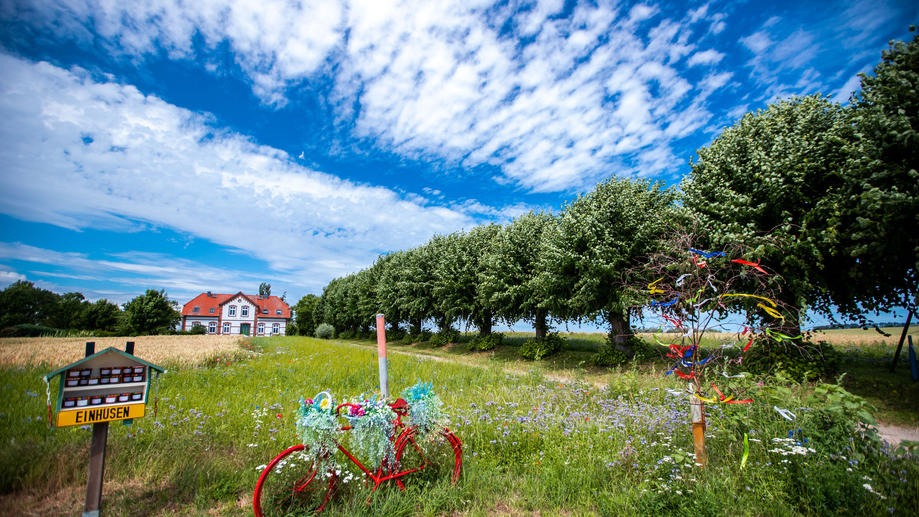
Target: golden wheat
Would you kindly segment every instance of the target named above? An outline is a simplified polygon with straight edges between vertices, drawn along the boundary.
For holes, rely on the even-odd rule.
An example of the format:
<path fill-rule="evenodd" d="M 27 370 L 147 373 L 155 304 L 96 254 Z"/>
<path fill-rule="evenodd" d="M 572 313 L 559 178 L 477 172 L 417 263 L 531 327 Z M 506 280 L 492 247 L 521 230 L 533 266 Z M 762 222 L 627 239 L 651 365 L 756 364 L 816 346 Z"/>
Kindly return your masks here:
<path fill-rule="evenodd" d="M 189 335 L 187 336 L 149 336 L 105 338 L 0 338 L 0 366 L 36 365 L 43 362 L 52 367 L 57 368 L 76 361 L 84 356 L 86 341 L 94 341 L 96 353 L 109 347 L 124 350 L 126 341 L 135 341 L 134 353 L 139 358 L 157 365 L 166 364 L 196 365 L 218 358 L 232 357 L 241 351 L 241 339 L 237 336 L 211 335 Z"/>

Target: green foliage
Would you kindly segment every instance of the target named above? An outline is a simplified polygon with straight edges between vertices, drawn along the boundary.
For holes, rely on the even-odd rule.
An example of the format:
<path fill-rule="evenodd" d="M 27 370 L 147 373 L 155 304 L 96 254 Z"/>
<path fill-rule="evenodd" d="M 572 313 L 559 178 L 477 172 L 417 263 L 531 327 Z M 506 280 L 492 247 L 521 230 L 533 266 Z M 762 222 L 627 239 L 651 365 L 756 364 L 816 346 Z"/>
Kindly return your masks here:
<path fill-rule="evenodd" d="M 826 240 L 835 238 L 823 225 L 830 207 L 823 202 L 827 192 L 836 189 L 843 181 L 841 176 L 845 157 L 840 130 L 845 111 L 837 104 L 817 95 L 778 101 L 755 113 L 748 113 L 739 121 L 725 130 L 708 146 L 699 150 L 688 177 L 681 184 L 684 204 L 709 240 L 708 246 L 715 250 L 740 242 L 750 248 L 754 257 L 771 265 L 783 283 L 783 302 L 799 308 L 813 296 L 808 296 L 813 285 L 818 285 L 828 258 L 822 252 Z"/>
<path fill-rule="evenodd" d="M 752 373 L 770 373 L 781 372 L 784 376 L 798 380 L 810 380 L 830 378 L 838 372 L 840 361 L 840 354 L 833 346 L 823 341 L 813 342 L 793 343 L 779 342 L 766 338 L 761 338 L 755 342 L 751 348 L 744 356 L 741 368 Z"/>
<path fill-rule="evenodd" d="M 444 346 L 448 344 L 457 342 L 460 336 L 459 332 L 452 328 L 448 328 L 448 329 L 437 332 L 430 338 L 430 343 L 432 346 L 439 347 Z"/>
<path fill-rule="evenodd" d="M 493 350 L 498 346 L 502 344 L 504 338 L 504 334 L 495 332 L 493 332 L 485 336 L 475 336 L 470 343 L 470 347 L 472 350 L 483 351 Z"/>
<path fill-rule="evenodd" d="M 919 172 L 919 37 L 912 26 L 913 38 L 908 42 L 892 42 L 889 50 L 882 52 L 882 62 L 875 67 L 873 75 L 861 75 L 861 90 L 852 96 L 844 126 L 848 131 L 844 183 L 837 191 L 828 193 L 826 202 L 834 207 L 826 218 L 825 229 L 834 239 L 827 252 L 832 255 L 833 264 L 825 270 L 824 291 L 819 292 L 821 304 L 835 304 L 844 315 L 859 316 L 866 311 L 884 310 L 899 306 L 917 307 L 916 288 L 919 283 Z"/>
<path fill-rule="evenodd" d="M 271 284 L 266 282 L 261 282 L 259 285 L 259 296 L 270 296 L 271 294 Z"/>
<path fill-rule="evenodd" d="M 319 306 L 320 298 L 312 293 L 304 296 L 291 308 L 295 315 L 294 322 L 296 326 L 296 333 L 300 335 L 310 336 L 314 335 L 318 322 L 316 318 L 316 313 Z M 288 328 L 288 335 L 293 334 Z"/>
<path fill-rule="evenodd" d="M 544 306 L 557 318 L 604 318 L 610 325 L 610 332 L 621 346 L 628 347 L 631 330 L 629 323 L 630 308 L 639 303 L 625 287 L 634 283 L 632 269 L 636 262 L 646 257 L 656 249 L 667 227 L 675 193 L 662 184 L 641 180 L 611 178 L 597 185 L 596 189 L 566 206 L 556 226 L 549 227 L 545 232 L 542 274 L 539 279 Z"/>
<path fill-rule="evenodd" d="M 61 330 L 41 325 L 29 324 L 18 324 L 12 326 L 3 328 L 0 332 L 0 337 L 36 337 L 56 335 Z"/>
<path fill-rule="evenodd" d="M 335 333 L 335 328 L 331 324 L 325 323 L 321 323 L 316 327 L 315 334 L 315 338 L 326 339 L 330 339 L 334 337 Z"/>
<path fill-rule="evenodd" d="M 547 334 L 544 338 L 532 338 L 525 341 L 521 346 L 519 352 L 522 358 L 532 360 L 539 360 L 559 352 L 565 348 L 565 339 L 560 336 L 555 331 Z"/>
<path fill-rule="evenodd" d="M 165 333 L 175 327 L 180 318 L 176 302 L 168 300 L 165 290 L 157 291 L 149 288 L 144 295 L 137 296 L 124 305 L 124 310 L 128 324 L 134 332 L 140 335 L 148 335 Z"/>

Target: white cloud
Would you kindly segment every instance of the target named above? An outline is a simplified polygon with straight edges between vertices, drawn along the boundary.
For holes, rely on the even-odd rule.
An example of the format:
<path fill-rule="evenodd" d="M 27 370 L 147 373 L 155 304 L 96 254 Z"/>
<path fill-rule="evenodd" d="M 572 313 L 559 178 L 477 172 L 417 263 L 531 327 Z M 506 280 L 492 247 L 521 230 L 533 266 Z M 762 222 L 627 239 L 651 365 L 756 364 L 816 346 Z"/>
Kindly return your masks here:
<path fill-rule="evenodd" d="M 23 281 L 27 278 L 25 275 L 12 271 L 6 270 L 2 270 L 0 273 L 0 285 L 5 287 L 18 281 Z"/>
<path fill-rule="evenodd" d="M 477 222 L 470 214 L 454 209 L 406 200 L 387 188 L 356 184 L 300 166 L 282 151 L 252 143 L 248 138 L 209 126 L 208 118 L 168 104 L 155 97 L 143 95 L 132 86 L 95 82 L 80 70 L 67 71 L 45 63 L 32 63 L 0 54 L 0 131 L 2 164 L 0 212 L 22 219 L 73 228 L 97 227 L 123 229 L 140 221 L 171 228 L 239 250 L 266 261 L 273 270 L 289 275 L 292 283 L 316 289 L 332 277 L 365 266 L 378 251 L 416 246 L 434 234 L 472 226 Z M 165 279 L 177 277 L 168 265 L 158 272 L 155 262 L 133 260 L 122 265 L 107 262 L 104 266 L 129 274 L 148 274 Z M 190 274 L 173 287 L 213 285 L 205 276 Z M 60 259 L 79 264 L 83 257 L 67 256 Z M 41 254 L 33 253 L 29 261 L 44 263 Z"/>
<path fill-rule="evenodd" d="M 724 58 L 724 54 L 713 49 L 694 53 L 687 62 L 690 66 L 701 65 L 711 65 L 719 62 Z"/>
<path fill-rule="evenodd" d="M 75 39 L 86 46 L 101 45 L 116 55 L 135 60 L 164 52 L 174 58 L 202 58 L 214 64 L 209 52 L 226 44 L 232 58 L 252 81 L 254 92 L 269 104 L 284 105 L 287 88 L 316 75 L 331 76 L 337 86 L 331 103 L 344 124 L 356 123 L 354 134 L 370 145 L 411 158 L 461 167 L 494 166 L 499 172 L 498 183 L 513 183 L 533 191 L 571 190 L 588 187 L 609 173 L 636 174 L 632 163 L 657 164 L 658 169 L 641 171 L 642 175 L 672 172 L 680 163 L 641 159 L 642 153 L 670 149 L 667 131 L 671 115 L 691 106 L 690 86 L 675 66 L 693 51 L 693 30 L 709 31 L 705 8 L 663 16 L 657 6 L 642 3 L 631 7 L 578 5 L 562 19 L 563 0 L 524 1 L 503 7 L 481 0 L 383 2 L 375 0 L 252 3 L 229 1 L 187 4 L 178 0 L 151 0 L 140 5 L 89 0 L 79 3 L 53 0 L 30 9 L 22 18 Z M 651 70 L 622 91 L 607 83 L 608 76 Z M 622 119 L 625 114 L 639 114 L 639 119 Z"/>

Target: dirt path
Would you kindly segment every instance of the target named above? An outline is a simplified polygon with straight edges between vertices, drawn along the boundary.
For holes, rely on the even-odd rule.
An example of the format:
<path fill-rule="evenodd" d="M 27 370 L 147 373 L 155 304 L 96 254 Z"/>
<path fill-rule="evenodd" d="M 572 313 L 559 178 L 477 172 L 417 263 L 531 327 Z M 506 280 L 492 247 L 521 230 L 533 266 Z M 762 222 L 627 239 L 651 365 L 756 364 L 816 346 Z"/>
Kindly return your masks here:
<path fill-rule="evenodd" d="M 894 425 L 882 424 L 878 424 L 878 432 L 882 439 L 894 446 L 898 446 L 903 441 L 919 442 L 919 427 L 906 427 Z"/>

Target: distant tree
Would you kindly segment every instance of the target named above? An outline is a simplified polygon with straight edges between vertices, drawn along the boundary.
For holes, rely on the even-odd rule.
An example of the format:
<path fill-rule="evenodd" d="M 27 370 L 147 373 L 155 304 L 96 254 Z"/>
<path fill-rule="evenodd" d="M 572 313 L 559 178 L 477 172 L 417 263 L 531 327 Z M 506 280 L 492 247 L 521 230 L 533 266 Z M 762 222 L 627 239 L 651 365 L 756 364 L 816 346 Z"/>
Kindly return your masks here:
<path fill-rule="evenodd" d="M 126 316 L 126 321 L 135 334 L 148 335 L 163 333 L 175 327 L 180 318 L 176 302 L 168 300 L 165 290 L 157 291 L 149 288 L 144 295 L 137 296 L 124 305 L 124 312 Z"/>
<path fill-rule="evenodd" d="M 82 330 L 97 330 L 114 331 L 118 324 L 121 311 L 117 305 L 104 299 L 100 299 L 93 303 L 88 303 L 84 305 L 76 320 L 76 328 Z"/>
<path fill-rule="evenodd" d="M 266 282 L 262 282 L 259 286 L 259 296 L 261 296 L 266 297 L 271 295 L 271 284 Z"/>
<path fill-rule="evenodd" d="M 296 316 L 295 321 L 298 335 L 312 336 L 315 332 L 316 327 L 318 323 L 315 318 L 315 312 L 320 300 L 318 296 L 311 294 L 307 294 L 300 299 L 292 308 Z"/>
<path fill-rule="evenodd" d="M 495 315 L 511 325 L 522 318 L 533 323 L 537 338 L 545 338 L 548 327 L 547 319 L 548 310 L 540 304 L 542 300 L 539 293 L 540 256 L 543 250 L 542 243 L 543 234 L 550 225 L 554 224 L 554 218 L 551 214 L 531 212 L 523 215 L 501 228 L 494 237 L 494 243 L 490 253 L 483 257 L 485 262 L 479 276 L 479 290 L 495 311 Z"/>
<path fill-rule="evenodd" d="M 725 130 L 708 146 L 698 151 L 698 159 L 691 163 L 691 173 L 681 184 L 684 205 L 699 224 L 702 235 L 713 250 L 732 245 L 745 245 L 755 259 L 771 264 L 776 274 L 768 280 L 782 287 L 778 295 L 784 306 L 802 307 L 814 299 L 813 290 L 825 287 L 824 272 L 836 266 L 824 251 L 833 249 L 839 234 L 825 223 L 837 210 L 829 193 L 837 191 L 846 181 L 846 133 L 843 108 L 820 95 L 779 101 L 758 112 L 745 115 L 740 121 Z M 786 335 L 799 335 L 800 318 L 793 315 L 785 319 Z"/>
<path fill-rule="evenodd" d="M 81 292 L 69 292 L 57 297 L 57 307 L 51 317 L 46 320 L 48 326 L 61 329 L 77 329 L 81 327 L 79 323 L 80 315 L 89 304 Z"/>
<path fill-rule="evenodd" d="M 412 279 L 408 276 L 407 262 L 409 256 L 408 252 L 401 251 L 387 254 L 382 262 L 377 283 L 377 297 L 380 311 L 384 314 L 387 322 L 396 324 L 396 328 L 403 323 L 409 324 L 411 333 L 420 333 L 420 321 L 417 322 L 418 328 L 416 329 L 410 319 L 408 308 L 408 295 L 407 290 Z"/>
<path fill-rule="evenodd" d="M 20 324 L 46 325 L 57 313 L 59 295 L 47 290 L 36 287 L 31 281 L 17 281 L 0 291 L 0 328 Z"/>
<path fill-rule="evenodd" d="M 501 228 L 496 224 L 477 226 L 467 233 L 453 233 L 438 240 L 437 253 L 435 265 L 433 293 L 437 309 L 449 323 L 461 319 L 470 322 L 478 328 L 481 336 L 490 334 L 493 323 L 494 312 L 484 291 L 480 290 L 480 277 L 484 271 L 484 261 L 491 252 L 495 236 Z"/>
<path fill-rule="evenodd" d="M 631 314 L 641 302 L 629 296 L 627 286 L 635 283 L 630 271 L 638 261 L 652 253 L 659 244 L 666 230 L 675 195 L 661 184 L 642 180 L 611 178 L 598 184 L 595 190 L 579 198 L 564 208 L 557 225 L 547 228 L 544 240 L 545 251 L 539 281 L 545 306 L 559 319 L 603 320 L 609 325 L 609 344 L 629 357 L 633 355 L 633 334 L 630 324 Z"/>

